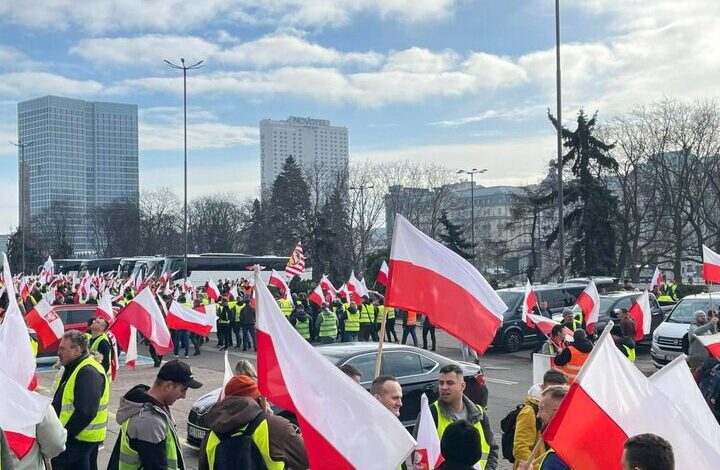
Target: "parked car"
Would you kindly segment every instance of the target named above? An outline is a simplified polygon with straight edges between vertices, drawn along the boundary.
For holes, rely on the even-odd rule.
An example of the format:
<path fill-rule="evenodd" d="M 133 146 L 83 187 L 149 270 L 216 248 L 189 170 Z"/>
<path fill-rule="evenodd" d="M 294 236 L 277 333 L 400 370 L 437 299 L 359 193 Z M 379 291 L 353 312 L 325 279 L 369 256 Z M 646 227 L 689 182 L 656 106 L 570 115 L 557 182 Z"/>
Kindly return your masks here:
<path fill-rule="evenodd" d="M 620 287 L 618 278 L 609 277 L 605 276 L 591 276 L 589 277 L 580 277 L 567 280 L 566 283 L 582 284 L 586 286 L 590 283 L 590 280 L 594 281 L 599 293 L 605 293 L 613 291 L 617 291 Z"/>
<path fill-rule="evenodd" d="M 64 331 L 77 330 L 83 332 L 87 331 L 88 320 L 95 317 L 97 305 L 60 304 L 52 307 L 63 323 L 64 327 Z M 51 357 L 56 356 L 59 344 L 59 341 L 45 347 L 39 343 L 38 358 Z M 35 333 L 31 331 L 31 335 L 35 335 L 35 339 L 37 339 Z"/>
<path fill-rule="evenodd" d="M 688 349 L 688 332 L 689 326 L 694 319 L 694 315 L 697 310 L 708 311 L 711 307 L 718 308 L 719 301 L 717 293 L 714 300 L 709 294 L 705 293 L 685 297 L 678 302 L 667 317 L 653 333 L 651 351 L 651 359 L 656 368 L 661 368 L 666 365 Z"/>
<path fill-rule="evenodd" d="M 438 396 L 437 383 L 440 368 L 449 364 L 458 364 L 464 372 L 466 387 L 466 394 L 472 401 L 485 407 L 487 405 L 488 393 L 482 368 L 472 363 L 452 360 L 438 354 L 410 346 L 388 343 L 383 346 L 382 374 L 395 376 L 403 388 L 403 405 L 400 418 L 405 427 L 411 431 L 416 418 L 420 411 L 420 397 L 424 392 L 432 403 Z M 362 373 L 361 386 L 369 390 L 373 379 L 377 355 L 377 343 L 338 343 L 330 345 L 317 346 L 316 350 L 332 363 L 339 367 L 349 363 Z M 188 431 L 187 443 L 198 448 L 208 429 L 205 420 L 208 413 L 217 401 L 220 394 L 220 389 L 216 389 L 200 398 L 194 403 L 188 416 L 187 427 Z M 273 407 L 274 412 L 295 422 L 295 418 L 293 414 L 278 407 Z"/>
<path fill-rule="evenodd" d="M 600 296 L 600 309 L 598 321 L 595 330 L 598 334 L 602 332 L 608 322 L 611 320 L 618 324 L 618 313 L 621 308 L 626 308 L 629 310 L 636 299 L 643 293 L 639 292 L 620 291 L 606 294 Z M 649 300 L 652 315 L 651 324 L 651 331 L 645 335 L 643 339 L 639 343 L 645 345 L 650 345 L 652 338 L 652 332 L 662 323 L 664 316 L 662 309 L 659 305 L 654 295 L 650 292 Z"/>
<path fill-rule="evenodd" d="M 522 321 L 522 312 L 521 305 L 524 298 L 525 287 L 513 287 L 496 291 L 508 308 L 503 317 L 503 322 L 498 330 L 492 343 L 493 347 L 502 347 L 508 352 L 516 352 L 524 345 L 530 345 L 535 343 L 538 330 L 530 328 Z M 546 300 L 551 314 L 560 314 L 564 308 L 573 306 L 577 298 L 585 288 L 583 284 L 566 283 L 562 284 L 533 286 L 538 302 Z"/>

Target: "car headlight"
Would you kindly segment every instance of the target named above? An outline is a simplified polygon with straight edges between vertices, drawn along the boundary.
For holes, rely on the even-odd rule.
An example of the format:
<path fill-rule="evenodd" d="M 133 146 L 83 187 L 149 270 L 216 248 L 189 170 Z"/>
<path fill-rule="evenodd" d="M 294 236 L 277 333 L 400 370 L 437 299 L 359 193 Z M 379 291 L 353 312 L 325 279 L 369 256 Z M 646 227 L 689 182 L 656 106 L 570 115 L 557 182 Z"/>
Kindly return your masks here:
<path fill-rule="evenodd" d="M 652 340 L 655 342 L 657 342 L 659 337 L 659 335 L 657 331 L 655 331 L 652 336 Z"/>

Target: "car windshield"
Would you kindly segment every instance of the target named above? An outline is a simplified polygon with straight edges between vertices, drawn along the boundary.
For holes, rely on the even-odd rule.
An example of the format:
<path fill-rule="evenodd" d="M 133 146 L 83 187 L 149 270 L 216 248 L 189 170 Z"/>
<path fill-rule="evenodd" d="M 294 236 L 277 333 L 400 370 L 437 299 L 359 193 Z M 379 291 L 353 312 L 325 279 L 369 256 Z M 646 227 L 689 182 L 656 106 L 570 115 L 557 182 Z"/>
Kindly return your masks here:
<path fill-rule="evenodd" d="M 524 296 L 522 293 L 505 291 L 496 291 L 499 297 L 501 298 L 508 308 L 506 315 L 512 316 L 515 312 L 515 307 L 521 300 Z"/>
<path fill-rule="evenodd" d="M 675 307 L 666 321 L 673 323 L 691 323 L 694 319 L 694 313 L 698 310 L 702 310 L 707 312 L 710 306 L 710 299 L 682 299 Z"/>
<path fill-rule="evenodd" d="M 615 302 L 618 299 L 614 298 L 600 296 L 600 306 L 599 308 L 600 312 L 604 313 L 608 311 Z"/>

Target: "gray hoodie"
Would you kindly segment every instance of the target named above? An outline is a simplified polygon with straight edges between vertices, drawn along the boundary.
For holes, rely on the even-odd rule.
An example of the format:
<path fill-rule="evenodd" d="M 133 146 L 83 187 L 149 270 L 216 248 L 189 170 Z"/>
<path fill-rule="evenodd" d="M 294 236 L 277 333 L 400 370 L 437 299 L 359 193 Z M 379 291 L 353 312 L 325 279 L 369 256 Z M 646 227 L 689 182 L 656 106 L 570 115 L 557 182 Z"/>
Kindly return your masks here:
<path fill-rule="evenodd" d="M 14 466 L 14 470 L 45 470 L 44 458 L 51 459 L 55 457 L 64 451 L 67 437 L 67 432 L 60 421 L 53 407 L 49 406 L 42 420 L 36 427 L 36 440 L 28 453 L 23 459 L 19 461 L 14 453 L 10 452 Z"/>

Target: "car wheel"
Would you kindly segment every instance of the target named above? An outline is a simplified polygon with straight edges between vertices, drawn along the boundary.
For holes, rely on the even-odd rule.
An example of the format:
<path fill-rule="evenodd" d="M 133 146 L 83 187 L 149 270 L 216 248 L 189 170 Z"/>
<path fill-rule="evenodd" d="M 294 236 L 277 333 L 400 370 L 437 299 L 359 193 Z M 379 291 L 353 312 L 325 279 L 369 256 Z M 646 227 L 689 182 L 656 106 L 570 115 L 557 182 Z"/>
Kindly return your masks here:
<path fill-rule="evenodd" d="M 514 330 L 505 334 L 503 341 L 504 349 L 508 352 L 518 352 L 522 344 L 523 339 L 521 334 L 518 330 Z"/>

